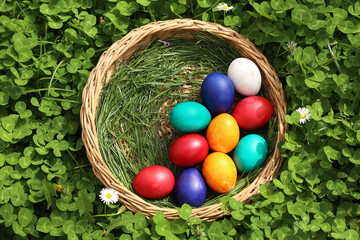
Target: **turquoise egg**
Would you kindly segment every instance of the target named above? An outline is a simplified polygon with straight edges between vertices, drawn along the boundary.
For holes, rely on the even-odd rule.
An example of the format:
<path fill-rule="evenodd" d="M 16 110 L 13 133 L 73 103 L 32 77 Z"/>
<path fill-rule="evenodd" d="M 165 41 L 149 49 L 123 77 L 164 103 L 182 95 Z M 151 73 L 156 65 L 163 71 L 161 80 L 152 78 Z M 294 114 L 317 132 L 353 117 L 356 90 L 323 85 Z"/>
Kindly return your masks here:
<path fill-rule="evenodd" d="M 170 112 L 169 117 L 170 122 L 175 129 L 182 132 L 189 133 L 198 132 L 206 128 L 209 124 L 211 120 L 211 115 L 208 109 L 203 105 L 197 102 L 189 101 L 185 101 L 187 102 L 182 102 L 175 105 Z"/>
<path fill-rule="evenodd" d="M 249 134 L 241 139 L 238 143 L 234 150 L 233 155 L 233 159 L 239 172 L 244 172 L 246 173 L 254 170 L 263 164 L 267 156 L 268 151 L 268 147 L 265 139 L 261 136 L 257 134 Z"/>

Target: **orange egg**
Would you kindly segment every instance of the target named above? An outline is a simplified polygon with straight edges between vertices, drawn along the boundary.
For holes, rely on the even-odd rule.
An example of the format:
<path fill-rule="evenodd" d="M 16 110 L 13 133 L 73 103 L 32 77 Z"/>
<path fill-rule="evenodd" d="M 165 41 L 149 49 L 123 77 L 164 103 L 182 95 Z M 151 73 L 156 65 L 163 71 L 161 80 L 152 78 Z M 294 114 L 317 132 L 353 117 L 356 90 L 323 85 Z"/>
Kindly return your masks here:
<path fill-rule="evenodd" d="M 206 136 L 210 147 L 213 151 L 227 153 L 234 149 L 239 141 L 240 135 L 240 131 L 237 123 L 234 117 L 227 113 L 223 113 L 216 116 L 210 123 L 207 129 Z"/>
<path fill-rule="evenodd" d="M 202 173 L 205 181 L 210 188 L 219 193 L 226 193 L 232 190 L 236 184 L 237 176 L 237 170 L 235 164 L 231 158 L 227 154 L 219 152 L 213 152 L 206 157 L 203 163 L 202 169 Z"/>

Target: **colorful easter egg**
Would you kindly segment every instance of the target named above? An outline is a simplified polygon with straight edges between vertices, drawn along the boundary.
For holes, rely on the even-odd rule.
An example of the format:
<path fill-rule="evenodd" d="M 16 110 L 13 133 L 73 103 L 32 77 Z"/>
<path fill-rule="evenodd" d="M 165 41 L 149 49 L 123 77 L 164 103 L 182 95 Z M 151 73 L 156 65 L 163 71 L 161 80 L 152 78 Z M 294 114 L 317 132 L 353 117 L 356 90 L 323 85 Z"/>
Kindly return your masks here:
<path fill-rule="evenodd" d="M 226 193 L 232 190 L 236 184 L 237 176 L 237 170 L 234 162 L 227 154 L 219 152 L 213 152 L 207 156 L 203 163 L 202 168 L 202 173 L 206 183 L 210 188 L 219 193 Z"/>
<path fill-rule="evenodd" d="M 249 172 L 254 170 L 263 164 L 267 156 L 268 151 L 268 147 L 265 139 L 261 136 L 257 134 L 251 134 L 244 137 L 240 140 L 233 153 L 233 159 L 239 172 Z"/>
<path fill-rule="evenodd" d="M 260 90 L 261 86 L 262 79 L 261 78 L 261 74 L 259 69 L 255 63 L 249 59 L 245 58 L 237 58 L 232 61 L 228 68 L 228 76 L 232 81 L 237 92 L 245 96 L 252 96 L 257 95 Z"/>
<path fill-rule="evenodd" d="M 175 178 L 173 174 L 169 169 L 164 166 L 158 165 L 152 165 L 147 167 L 146 167 L 139 171 L 139 173 L 135 177 L 132 184 L 134 191 L 144 198 L 153 199 L 159 199 L 164 197 L 170 193 L 173 189 L 175 184 Z"/>
<path fill-rule="evenodd" d="M 182 136 L 176 139 L 171 145 L 169 151 L 169 159 L 176 165 L 182 167 L 192 167 L 200 163 L 205 159 L 208 154 L 209 150 L 209 146 L 207 140 L 202 135 L 194 133 L 190 133 Z"/>
<path fill-rule="evenodd" d="M 232 116 L 235 118 L 238 124 L 241 129 L 252 130 L 257 129 L 264 126 L 268 123 L 272 116 L 274 111 L 271 102 L 267 99 L 263 97 L 259 96 L 251 96 L 243 99 L 238 102 L 235 106 L 232 112 Z"/>
<path fill-rule="evenodd" d="M 211 120 L 211 115 L 208 109 L 203 105 L 197 102 L 191 101 L 185 101 L 187 102 L 182 102 L 175 105 L 170 112 L 169 117 L 170 122 L 175 129 L 182 132 L 187 133 L 192 133 L 201 131 L 207 127 Z"/>
<path fill-rule="evenodd" d="M 224 74 L 217 72 L 215 72 L 210 74 L 206 77 L 202 83 L 201 88 L 201 96 L 204 104 L 210 111 L 212 113 L 216 115 L 221 113 L 225 113 L 229 111 L 232 106 L 234 99 L 235 95 L 235 91 L 234 86 L 230 78 L 229 78 Z"/>
<path fill-rule="evenodd" d="M 210 147 L 214 151 L 227 153 L 234 149 L 238 142 L 240 137 L 239 127 L 234 117 L 227 113 L 223 113 L 216 116 L 210 123 L 207 129 L 206 136 L 208 142 Z"/>
<path fill-rule="evenodd" d="M 179 204 L 181 205 L 185 203 L 191 205 L 189 206 L 197 207 L 201 206 L 204 202 L 206 198 L 207 190 L 205 182 L 200 173 L 197 169 L 193 168 L 187 168 L 180 172 L 180 173 L 176 179 L 174 190 L 175 196 Z"/>

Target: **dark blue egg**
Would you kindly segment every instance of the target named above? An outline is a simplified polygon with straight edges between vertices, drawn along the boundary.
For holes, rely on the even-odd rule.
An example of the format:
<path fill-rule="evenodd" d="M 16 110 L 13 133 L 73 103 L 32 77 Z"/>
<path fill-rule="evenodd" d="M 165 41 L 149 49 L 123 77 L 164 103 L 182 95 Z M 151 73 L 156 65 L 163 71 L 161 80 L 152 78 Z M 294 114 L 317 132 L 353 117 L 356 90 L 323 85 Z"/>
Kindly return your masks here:
<path fill-rule="evenodd" d="M 230 78 L 229 78 L 224 74 L 217 72 L 215 72 L 208 75 L 204 80 L 201 86 L 201 94 L 204 105 L 208 108 L 210 112 L 216 115 L 222 113 L 227 113 L 231 108 L 234 101 L 235 93 L 235 89 L 233 83 Z"/>
<path fill-rule="evenodd" d="M 174 192 L 177 200 L 180 205 L 186 203 L 193 207 L 197 207 L 201 206 L 204 202 L 206 198 L 207 190 L 205 182 L 203 178 L 198 170 L 194 168 L 187 168 L 180 172 L 175 182 Z"/>

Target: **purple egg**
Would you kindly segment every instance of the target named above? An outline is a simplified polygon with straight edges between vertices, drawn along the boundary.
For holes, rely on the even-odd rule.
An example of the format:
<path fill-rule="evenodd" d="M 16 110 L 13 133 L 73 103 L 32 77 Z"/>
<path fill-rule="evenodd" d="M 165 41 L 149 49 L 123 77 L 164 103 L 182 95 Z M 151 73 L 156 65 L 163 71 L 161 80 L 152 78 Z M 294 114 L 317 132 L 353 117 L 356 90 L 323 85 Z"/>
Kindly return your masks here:
<path fill-rule="evenodd" d="M 175 182 L 174 192 L 177 200 L 180 205 L 186 203 L 193 207 L 197 207 L 201 206 L 204 202 L 206 198 L 207 190 L 205 182 L 200 173 L 197 169 L 193 168 L 187 168 L 180 172 Z"/>
<path fill-rule="evenodd" d="M 201 86 L 201 94 L 204 105 L 208 108 L 210 112 L 216 115 L 223 113 L 227 113 L 231 108 L 234 101 L 235 95 L 235 89 L 233 83 L 230 78 L 229 78 L 224 74 L 217 72 L 215 72 L 208 75 L 204 80 Z"/>

